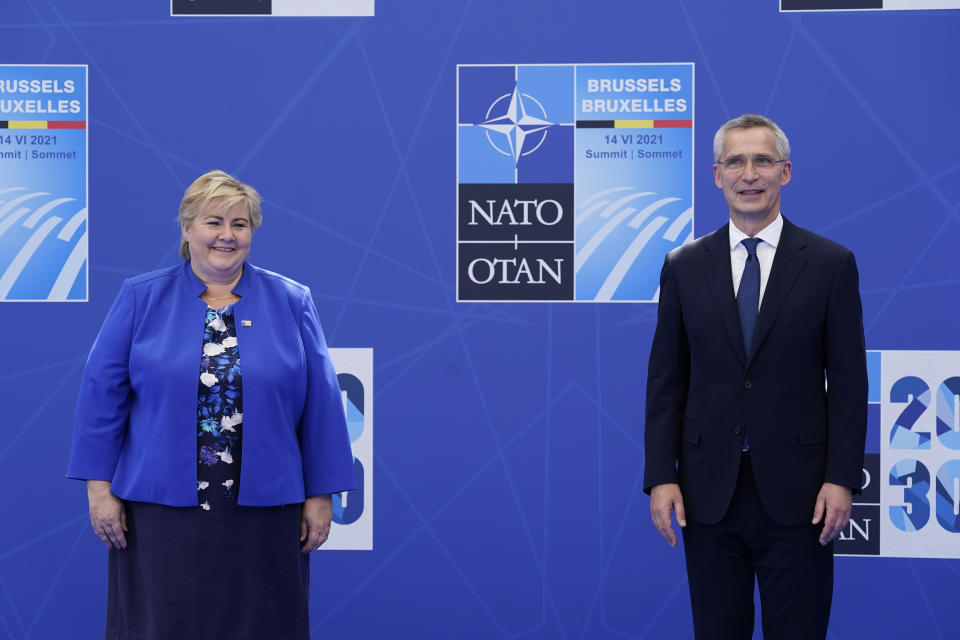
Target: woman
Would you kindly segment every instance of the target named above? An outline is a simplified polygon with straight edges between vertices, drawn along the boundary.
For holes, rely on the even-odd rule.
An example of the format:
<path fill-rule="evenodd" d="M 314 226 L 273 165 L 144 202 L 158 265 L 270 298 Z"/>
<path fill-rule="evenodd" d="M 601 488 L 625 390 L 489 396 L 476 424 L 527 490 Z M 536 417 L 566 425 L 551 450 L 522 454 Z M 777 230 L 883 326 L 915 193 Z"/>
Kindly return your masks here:
<path fill-rule="evenodd" d="M 308 287 L 247 263 L 253 231 L 261 223 L 260 196 L 253 188 L 218 170 L 199 177 L 186 191 L 179 212 L 184 264 L 125 280 L 89 355 L 80 389 L 68 477 L 86 480 L 91 520 L 95 532 L 109 548 L 107 639 L 309 638 L 308 611 L 309 554 L 326 541 L 331 521 L 331 494 L 354 488 L 353 466 L 340 392 Z"/>

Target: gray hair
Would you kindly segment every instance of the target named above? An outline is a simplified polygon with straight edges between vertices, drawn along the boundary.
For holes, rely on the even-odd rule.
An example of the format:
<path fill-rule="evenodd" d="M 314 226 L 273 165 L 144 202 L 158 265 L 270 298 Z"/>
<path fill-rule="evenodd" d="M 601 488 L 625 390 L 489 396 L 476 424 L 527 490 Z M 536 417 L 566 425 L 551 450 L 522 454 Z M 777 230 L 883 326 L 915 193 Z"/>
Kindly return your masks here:
<path fill-rule="evenodd" d="M 731 129 L 743 129 L 759 127 L 767 128 L 773 131 L 777 150 L 781 160 L 789 160 L 790 154 L 790 145 L 786 135 L 774 121 L 761 115 L 753 114 L 744 114 L 727 122 L 719 128 L 714 137 L 713 146 L 714 162 L 719 161 L 726 135 Z"/>
<path fill-rule="evenodd" d="M 261 195 L 251 186 L 243 183 L 232 176 L 220 170 L 214 170 L 200 176 L 187 188 L 181 203 L 177 220 L 181 227 L 189 225 L 199 212 L 212 206 L 224 211 L 238 202 L 245 202 L 248 211 L 251 229 L 255 229 L 262 223 L 261 204 Z M 189 247 L 186 239 L 182 239 L 179 252 L 184 261 L 190 261 Z"/>

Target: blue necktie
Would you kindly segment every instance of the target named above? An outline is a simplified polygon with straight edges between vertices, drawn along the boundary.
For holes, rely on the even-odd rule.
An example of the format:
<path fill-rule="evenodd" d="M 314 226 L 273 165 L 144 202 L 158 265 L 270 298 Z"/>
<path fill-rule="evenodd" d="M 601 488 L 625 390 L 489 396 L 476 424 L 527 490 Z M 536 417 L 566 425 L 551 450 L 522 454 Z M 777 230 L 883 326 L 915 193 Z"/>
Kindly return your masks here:
<path fill-rule="evenodd" d="M 760 272 L 756 249 L 760 239 L 756 238 L 746 238 L 741 241 L 748 253 L 745 264 L 737 295 L 737 304 L 746 357 L 750 359 L 752 342 L 758 314 L 760 290 Z"/>

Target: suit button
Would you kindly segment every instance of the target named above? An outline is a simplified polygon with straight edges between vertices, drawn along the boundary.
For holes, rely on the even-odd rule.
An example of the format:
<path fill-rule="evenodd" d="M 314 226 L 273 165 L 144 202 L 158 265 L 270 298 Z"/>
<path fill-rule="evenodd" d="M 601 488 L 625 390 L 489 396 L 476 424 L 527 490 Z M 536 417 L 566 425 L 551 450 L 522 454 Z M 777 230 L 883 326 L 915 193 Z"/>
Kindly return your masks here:
<path fill-rule="evenodd" d="M 739 425 L 737 426 L 736 426 L 734 430 L 735 434 L 739 435 L 740 434 L 743 432 L 743 427 Z"/>
<path fill-rule="evenodd" d="M 744 382 L 744 387 L 747 389 L 751 389 L 752 387 L 753 386 L 751 381 L 749 380 L 748 380 Z"/>

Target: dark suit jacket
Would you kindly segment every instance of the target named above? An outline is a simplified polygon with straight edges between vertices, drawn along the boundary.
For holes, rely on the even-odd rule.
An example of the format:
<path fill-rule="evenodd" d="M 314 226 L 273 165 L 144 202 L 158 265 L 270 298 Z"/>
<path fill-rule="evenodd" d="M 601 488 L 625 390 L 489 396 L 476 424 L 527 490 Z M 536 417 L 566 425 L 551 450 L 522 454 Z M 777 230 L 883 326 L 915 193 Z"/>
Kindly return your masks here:
<path fill-rule="evenodd" d="M 855 491 L 860 489 L 867 414 L 867 376 L 857 269 L 853 254 L 842 246 L 785 221 L 760 309 L 750 358 L 744 352 L 732 281 L 728 226 L 674 250 L 666 257 L 661 276 L 658 321 L 649 361 L 646 414 L 644 488 L 648 493 L 656 484 L 679 482 L 688 519 L 714 524 L 725 514 L 737 482 L 744 428 L 749 434 L 752 464 L 761 500 L 774 521 L 783 527 L 809 522 L 823 481 L 844 485 Z"/>

